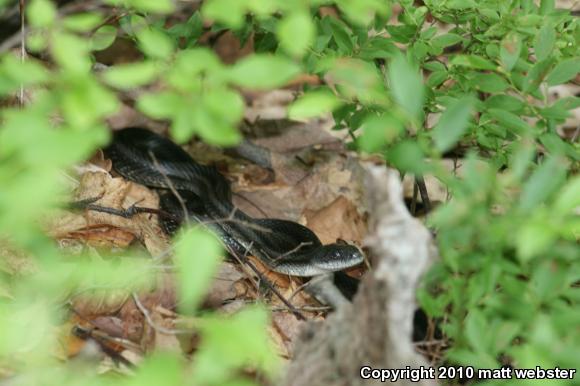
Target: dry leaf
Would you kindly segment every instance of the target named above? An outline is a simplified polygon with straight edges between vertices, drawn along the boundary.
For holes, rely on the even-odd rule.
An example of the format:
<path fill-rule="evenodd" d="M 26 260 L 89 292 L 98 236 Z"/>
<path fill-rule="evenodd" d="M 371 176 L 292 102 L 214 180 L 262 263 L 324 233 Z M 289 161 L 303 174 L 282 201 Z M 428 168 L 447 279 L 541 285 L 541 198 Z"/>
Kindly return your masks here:
<path fill-rule="evenodd" d="M 306 210 L 305 215 L 308 227 L 315 232 L 323 244 L 334 243 L 339 239 L 348 241 L 352 241 L 361 244 L 366 232 L 366 228 L 365 219 L 360 215 L 356 206 L 343 196 L 340 196 L 329 205 L 317 211 Z"/>

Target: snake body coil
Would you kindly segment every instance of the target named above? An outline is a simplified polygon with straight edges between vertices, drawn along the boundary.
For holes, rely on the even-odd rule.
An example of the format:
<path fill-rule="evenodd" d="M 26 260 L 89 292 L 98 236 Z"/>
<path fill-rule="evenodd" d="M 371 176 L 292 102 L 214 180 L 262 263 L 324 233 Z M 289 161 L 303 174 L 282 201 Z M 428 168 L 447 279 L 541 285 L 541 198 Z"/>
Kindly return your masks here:
<path fill-rule="evenodd" d="M 260 219 L 251 217 L 233 206 L 229 182 L 214 167 L 198 164 L 181 148 L 170 140 L 148 130 L 137 128 L 129 128 L 115 132 L 111 145 L 104 150 L 106 156 L 112 160 L 114 169 L 126 179 L 150 187 L 165 190 L 160 196 L 160 206 L 163 212 L 171 214 L 172 219 L 161 219 L 163 228 L 169 233 L 173 233 L 187 214 L 188 221 L 204 223 L 215 232 L 226 247 L 238 253 L 255 255 L 274 271 L 295 276 L 310 276 L 342 270 L 363 262 L 363 255 L 359 249 L 352 245 L 336 244 L 323 245 L 311 230 L 295 222 L 278 219 Z M 170 190 L 176 190 L 179 194 L 180 200 Z M 185 206 L 185 213 L 180 198 Z"/>

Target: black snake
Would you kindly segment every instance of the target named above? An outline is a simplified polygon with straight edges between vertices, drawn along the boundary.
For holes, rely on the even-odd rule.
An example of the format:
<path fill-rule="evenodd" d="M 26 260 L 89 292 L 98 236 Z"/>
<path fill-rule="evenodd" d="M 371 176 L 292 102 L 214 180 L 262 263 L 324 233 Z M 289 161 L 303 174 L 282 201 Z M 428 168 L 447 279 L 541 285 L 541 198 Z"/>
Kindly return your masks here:
<path fill-rule="evenodd" d="M 363 256 L 360 250 L 352 245 L 338 243 L 323 245 L 316 235 L 309 229 L 295 222 L 278 219 L 263 219 L 251 217 L 234 206 L 232 202 L 229 182 L 214 167 L 202 165 L 193 160 L 183 149 L 168 139 L 148 130 L 140 128 L 129 128 L 114 132 L 112 144 L 104 150 L 106 156 L 112 160 L 114 170 L 126 179 L 146 186 L 163 190 L 160 196 L 160 211 L 171 214 L 171 219 L 160 217 L 162 227 L 171 235 L 187 214 L 187 221 L 203 223 L 215 232 L 227 248 L 243 255 L 254 255 L 276 272 L 296 276 L 311 276 L 338 271 L 357 265 L 363 261 Z"/>

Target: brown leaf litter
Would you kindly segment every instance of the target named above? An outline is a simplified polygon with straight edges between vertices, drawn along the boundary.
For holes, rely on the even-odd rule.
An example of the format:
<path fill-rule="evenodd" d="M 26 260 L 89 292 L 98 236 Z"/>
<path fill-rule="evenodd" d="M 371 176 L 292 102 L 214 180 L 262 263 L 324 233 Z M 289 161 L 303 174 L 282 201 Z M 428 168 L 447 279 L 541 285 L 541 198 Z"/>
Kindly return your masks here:
<path fill-rule="evenodd" d="M 255 141 L 271 151 L 273 170 L 269 171 L 204 144 L 194 143 L 189 146 L 192 156 L 202 162 L 212 161 L 231 180 L 236 206 L 252 215 L 290 219 L 309 226 L 325 243 L 346 240 L 360 245 L 365 234 L 365 211 L 362 199 L 361 168 L 356 157 L 342 148 L 341 141 L 332 135 L 317 122 L 301 123 L 293 122 L 290 130 L 282 130 Z M 136 294 L 120 291 L 94 298 L 79 297 L 73 301 L 73 308 L 93 330 L 104 336 L 133 343 L 141 349 L 133 354 L 138 356 L 155 349 L 181 350 L 187 353 L 195 349 L 197 342 L 195 334 L 184 340 L 172 333 L 176 328 L 176 316 L 173 312 L 177 304 L 174 275 L 170 264 L 158 274 L 157 283 L 152 289 Z M 44 224 L 48 233 L 64 246 L 80 243 L 98 250 L 123 250 L 139 241 L 153 258 L 168 256 L 171 250 L 169 241 L 160 228 L 155 214 L 139 214 L 129 218 L 88 210 L 77 211 L 61 210 Z M 264 289 L 255 273 L 236 264 L 224 261 L 202 307 L 226 313 L 234 312 L 246 303 L 261 299 L 273 307 L 272 324 L 269 331 L 282 357 L 292 358 L 292 344 L 302 323 L 278 298 Z M 93 200 L 92 204 L 120 210 L 129 208 L 133 205 L 155 209 L 158 205 L 158 196 L 154 191 L 111 174 L 109 161 L 97 156 L 90 164 L 79 169 L 78 185 L 73 194 L 74 201 Z M 325 312 L 314 299 L 301 290 L 303 280 L 272 272 L 257 259 L 251 258 L 264 277 L 275 285 L 283 296 L 310 318 L 321 319 Z M 127 345 L 118 348 L 119 352 L 135 350 Z M 258 121 L 254 126 L 259 126 L 264 122 Z"/>

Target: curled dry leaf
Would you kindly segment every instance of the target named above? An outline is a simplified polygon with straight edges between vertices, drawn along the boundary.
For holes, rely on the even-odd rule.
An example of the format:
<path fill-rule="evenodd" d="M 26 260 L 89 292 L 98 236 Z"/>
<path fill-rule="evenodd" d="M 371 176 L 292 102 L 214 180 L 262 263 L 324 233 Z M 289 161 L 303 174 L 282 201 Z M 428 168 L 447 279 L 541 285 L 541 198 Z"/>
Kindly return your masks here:
<path fill-rule="evenodd" d="M 273 163 L 278 180 L 275 185 L 255 186 L 249 192 L 234 184 L 234 188 L 244 199 L 234 198 L 234 202 L 241 209 L 254 216 L 290 219 L 296 221 L 300 219 L 306 209 L 316 211 L 328 205 L 341 195 L 358 207 L 360 212 L 364 212 L 364 206 L 362 198 L 361 169 L 357 158 L 349 154 L 343 154 L 332 151 L 327 152 L 323 151 L 313 150 L 313 164 L 306 167 L 294 158 L 286 159 L 286 162 Z M 280 188 L 281 183 L 286 185 Z M 258 205 L 260 210 L 255 209 Z"/>
<path fill-rule="evenodd" d="M 88 319 L 100 315 L 108 315 L 116 313 L 125 303 L 129 296 L 126 290 L 122 289 L 96 289 L 91 291 L 87 291 L 72 298 L 71 302 L 73 310 L 77 313 Z"/>
<path fill-rule="evenodd" d="M 361 244 L 366 232 L 366 226 L 364 217 L 359 213 L 357 208 L 353 203 L 343 196 L 340 196 L 330 204 L 316 211 L 306 210 L 305 215 L 308 227 L 313 230 L 324 244 L 336 242 L 339 239 L 355 242 Z"/>
<path fill-rule="evenodd" d="M 167 239 L 162 232 L 152 214 L 139 214 L 129 218 L 85 209 L 84 213 L 78 212 L 63 211 L 60 215 L 51 216 L 46 226 L 48 234 L 57 239 L 81 239 L 90 245 L 109 248 L 125 248 L 136 238 L 142 240 L 150 253 L 154 256 L 162 254 L 167 248 Z M 158 196 L 147 188 L 143 186 L 129 182 L 121 178 L 114 178 L 108 173 L 94 169 L 85 168 L 86 172 L 82 174 L 75 195 L 75 200 L 95 200 L 92 204 L 113 209 L 124 210 L 134 205 L 153 209 L 158 208 Z"/>

